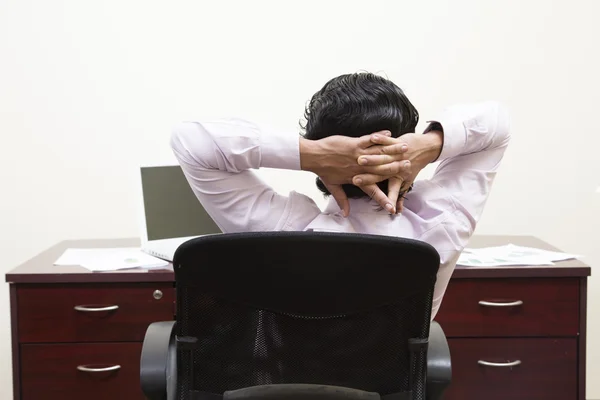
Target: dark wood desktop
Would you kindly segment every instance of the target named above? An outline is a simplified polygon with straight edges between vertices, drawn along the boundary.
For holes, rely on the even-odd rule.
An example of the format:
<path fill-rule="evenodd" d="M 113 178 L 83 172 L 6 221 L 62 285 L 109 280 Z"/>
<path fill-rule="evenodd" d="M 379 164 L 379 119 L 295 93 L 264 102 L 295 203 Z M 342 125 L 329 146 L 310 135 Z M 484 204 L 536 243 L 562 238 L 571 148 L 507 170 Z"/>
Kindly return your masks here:
<path fill-rule="evenodd" d="M 10 282 L 14 399 L 30 400 L 51 399 L 143 399 L 139 382 L 139 360 L 144 333 L 150 322 L 174 319 L 175 310 L 174 274 L 171 268 L 161 270 L 93 273 L 79 266 L 52 266 L 53 262 L 69 247 L 110 247 L 138 245 L 138 239 L 86 240 L 61 242 L 6 274 L 6 281 Z M 456 268 L 437 318 L 447 335 L 452 355 L 453 381 L 446 398 L 452 400 L 530 399 L 585 400 L 586 320 L 587 279 L 591 268 L 576 259 L 550 266 L 534 267 Z M 469 247 L 484 247 L 510 243 L 554 250 L 550 245 L 531 237 L 475 236 Z"/>

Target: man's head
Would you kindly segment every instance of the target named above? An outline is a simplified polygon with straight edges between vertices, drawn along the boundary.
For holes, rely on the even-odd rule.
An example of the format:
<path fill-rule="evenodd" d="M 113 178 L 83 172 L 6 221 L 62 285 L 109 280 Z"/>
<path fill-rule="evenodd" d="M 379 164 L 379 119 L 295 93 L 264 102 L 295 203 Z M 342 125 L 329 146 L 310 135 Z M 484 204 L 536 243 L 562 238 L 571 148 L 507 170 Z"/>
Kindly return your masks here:
<path fill-rule="evenodd" d="M 398 137 L 406 133 L 414 133 L 419 117 L 418 112 L 405 95 L 401 89 L 388 79 L 369 73 L 357 73 L 342 75 L 332 79 L 313 95 L 305 111 L 304 138 L 311 140 L 318 140 L 329 136 L 338 135 L 357 137 L 388 129 L 394 137 Z M 351 184 L 344 184 L 343 188 L 349 198 L 359 198 L 367 196 L 361 189 Z M 330 194 L 318 177 L 317 186 L 326 196 Z M 387 194 L 387 180 L 377 184 Z"/>

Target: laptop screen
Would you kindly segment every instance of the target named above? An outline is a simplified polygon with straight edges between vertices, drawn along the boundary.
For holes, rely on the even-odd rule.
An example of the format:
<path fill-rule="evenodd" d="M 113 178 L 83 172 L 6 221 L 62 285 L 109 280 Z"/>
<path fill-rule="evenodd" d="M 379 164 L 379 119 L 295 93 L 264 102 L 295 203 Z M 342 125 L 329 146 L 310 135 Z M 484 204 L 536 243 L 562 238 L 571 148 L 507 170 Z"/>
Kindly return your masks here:
<path fill-rule="evenodd" d="M 182 171 L 180 166 L 160 166 L 158 167 L 142 167 L 141 172 L 143 199 L 147 234 L 148 241 L 220 233 L 222 232 L 204 209 L 190 187 Z"/>

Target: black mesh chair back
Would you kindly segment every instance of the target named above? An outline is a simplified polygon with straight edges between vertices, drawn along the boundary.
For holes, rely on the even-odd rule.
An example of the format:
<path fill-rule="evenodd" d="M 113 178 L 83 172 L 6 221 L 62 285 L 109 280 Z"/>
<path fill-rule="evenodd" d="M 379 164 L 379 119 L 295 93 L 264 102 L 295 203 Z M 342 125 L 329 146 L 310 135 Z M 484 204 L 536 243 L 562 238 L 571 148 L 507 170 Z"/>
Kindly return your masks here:
<path fill-rule="evenodd" d="M 210 395 L 253 386 L 290 383 L 331 385 L 376 392 L 382 395 L 405 392 L 407 399 L 424 399 L 427 339 L 429 332 L 433 289 L 439 264 L 439 255 L 430 245 L 414 240 L 369 235 L 302 232 L 267 232 L 206 236 L 184 243 L 176 252 L 174 261 L 177 295 L 177 375 L 179 400 L 209 399 Z"/>

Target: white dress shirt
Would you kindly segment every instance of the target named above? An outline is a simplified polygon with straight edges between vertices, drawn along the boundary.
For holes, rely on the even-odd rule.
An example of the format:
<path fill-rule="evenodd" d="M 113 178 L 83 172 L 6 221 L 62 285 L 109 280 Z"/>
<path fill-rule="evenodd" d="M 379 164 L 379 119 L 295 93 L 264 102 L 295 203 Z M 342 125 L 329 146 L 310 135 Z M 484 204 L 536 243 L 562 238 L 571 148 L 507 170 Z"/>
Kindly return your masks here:
<path fill-rule="evenodd" d="M 208 213 L 225 233 L 248 231 L 301 231 L 310 230 L 386 235 L 415 239 L 429 243 L 438 251 L 441 261 L 434 293 L 432 319 L 436 315 L 460 253 L 467 244 L 481 215 L 499 165 L 509 141 L 509 118 L 506 109 L 496 102 L 452 106 L 434 120 L 442 125 L 445 139 L 439 159 L 440 163 L 431 179 L 416 181 L 413 189 L 406 197 L 402 214 L 392 216 L 370 199 L 350 199 L 351 214 L 345 219 L 335 201 L 332 197 L 325 211 L 321 211 L 312 199 L 300 193 L 292 192 L 286 196 L 277 193 L 251 170 L 261 167 L 300 170 L 299 133 L 282 133 L 258 126 L 250 122 L 237 119 L 185 122 L 175 127 L 171 140 L 172 148 L 192 189 Z"/>

